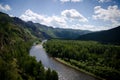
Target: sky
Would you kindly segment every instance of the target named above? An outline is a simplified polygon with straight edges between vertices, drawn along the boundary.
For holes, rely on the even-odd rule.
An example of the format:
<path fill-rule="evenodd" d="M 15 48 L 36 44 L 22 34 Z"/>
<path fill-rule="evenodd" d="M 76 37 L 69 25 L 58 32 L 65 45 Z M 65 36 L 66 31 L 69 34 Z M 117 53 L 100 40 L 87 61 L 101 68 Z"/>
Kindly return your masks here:
<path fill-rule="evenodd" d="M 110 29 L 116 27 L 120 25 L 120 0 L 0 0 L 0 11 L 8 14 L 12 17 L 18 17 L 21 19 L 25 21 L 32 21 L 35 23 L 39 23 L 44 25 L 51 26 L 55 28 L 68 28 L 75 29 L 86 30 L 97 31 Z"/>

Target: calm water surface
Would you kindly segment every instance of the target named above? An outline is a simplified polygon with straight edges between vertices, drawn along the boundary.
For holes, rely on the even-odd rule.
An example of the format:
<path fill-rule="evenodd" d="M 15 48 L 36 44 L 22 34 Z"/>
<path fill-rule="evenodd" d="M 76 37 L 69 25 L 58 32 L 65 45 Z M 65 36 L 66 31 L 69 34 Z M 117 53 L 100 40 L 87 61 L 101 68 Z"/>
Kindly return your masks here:
<path fill-rule="evenodd" d="M 42 46 L 43 45 L 35 45 L 37 46 L 32 46 L 31 51 L 30 49 L 30 54 L 31 56 L 35 56 L 37 61 L 40 61 L 41 60 L 43 65 L 44 65 L 45 68 L 50 68 L 57 71 L 59 76 L 59 80 L 97 80 L 97 79 L 91 76 L 76 70 L 62 64 L 53 59 L 51 58 L 53 57 L 49 57 Z"/>

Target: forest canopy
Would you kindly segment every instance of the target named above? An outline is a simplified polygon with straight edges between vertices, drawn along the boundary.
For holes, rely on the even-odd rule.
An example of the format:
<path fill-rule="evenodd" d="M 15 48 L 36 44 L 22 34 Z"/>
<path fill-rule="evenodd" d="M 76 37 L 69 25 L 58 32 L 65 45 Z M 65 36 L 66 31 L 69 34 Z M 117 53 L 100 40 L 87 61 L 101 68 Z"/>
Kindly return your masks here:
<path fill-rule="evenodd" d="M 48 40 L 44 45 L 44 46 L 46 50 L 51 56 L 60 58 L 69 63 L 72 65 L 73 65 L 79 68 L 79 69 L 83 69 L 96 75 L 106 79 L 109 80 L 118 80 L 120 79 L 119 75 L 120 76 L 120 46 L 112 45 L 101 44 L 101 43 L 93 41 L 87 41 L 71 40 L 57 40 L 51 39 L 53 40 Z"/>

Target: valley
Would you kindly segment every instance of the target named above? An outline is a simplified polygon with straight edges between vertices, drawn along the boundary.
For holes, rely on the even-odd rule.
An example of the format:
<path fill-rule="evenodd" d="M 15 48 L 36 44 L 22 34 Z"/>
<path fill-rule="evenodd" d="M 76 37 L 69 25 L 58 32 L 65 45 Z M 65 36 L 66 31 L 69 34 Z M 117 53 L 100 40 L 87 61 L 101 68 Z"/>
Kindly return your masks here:
<path fill-rule="evenodd" d="M 87 80 L 85 79 L 90 80 L 98 80 L 98 79 L 89 75 L 82 72 L 80 72 L 67 66 L 60 63 L 53 58 L 48 55 L 48 52 L 47 54 L 45 50 L 42 45 L 43 44 L 39 44 L 39 45 L 32 46 L 31 51 L 30 49 L 30 54 L 31 56 L 35 56 L 37 61 L 41 61 L 45 68 L 50 68 L 57 71 L 59 76 L 59 80 Z"/>
<path fill-rule="evenodd" d="M 120 31 L 120 26 L 116 27 L 112 29 L 102 31 L 94 32 L 87 30 L 68 29 L 58 28 L 54 28 L 51 26 L 47 26 L 42 24 L 36 23 L 31 22 L 33 21 L 28 21 L 26 22 L 17 17 L 11 17 L 7 14 L 2 12 L 0 12 L 0 80 L 53 80 L 97 80 L 101 79 L 112 80 L 119 80 L 120 78 L 120 64 L 120 39 L 119 35 Z M 78 70 L 72 68 L 63 64 L 59 63 L 60 62 L 55 60 L 52 58 L 57 58 L 63 61 L 67 64 L 70 64 L 70 66 L 75 66 Z M 94 77 L 89 75 L 83 72 L 80 71 L 82 70 L 91 74 L 94 75 Z M 42 41 L 46 39 L 48 39 L 48 40 L 43 43 Z M 95 76 L 96 76 L 100 78 L 96 78 Z M 42 45 L 39 44 L 41 43 Z"/>

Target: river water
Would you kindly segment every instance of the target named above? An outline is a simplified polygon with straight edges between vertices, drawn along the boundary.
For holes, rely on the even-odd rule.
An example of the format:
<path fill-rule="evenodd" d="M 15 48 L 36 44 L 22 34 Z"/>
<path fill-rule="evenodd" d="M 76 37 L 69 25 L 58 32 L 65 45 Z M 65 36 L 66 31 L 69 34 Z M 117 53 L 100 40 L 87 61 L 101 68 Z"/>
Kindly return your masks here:
<path fill-rule="evenodd" d="M 45 68 L 50 68 L 57 71 L 59 76 L 59 80 L 97 80 L 97 79 L 93 77 L 82 72 L 76 70 L 67 66 L 60 63 L 53 59 L 52 57 L 48 56 L 44 49 L 42 45 L 34 45 L 36 46 L 32 46 L 32 48 L 30 50 L 30 54 L 31 56 L 35 56 L 37 61 L 40 61 L 41 60 L 43 65 L 44 65 Z"/>

